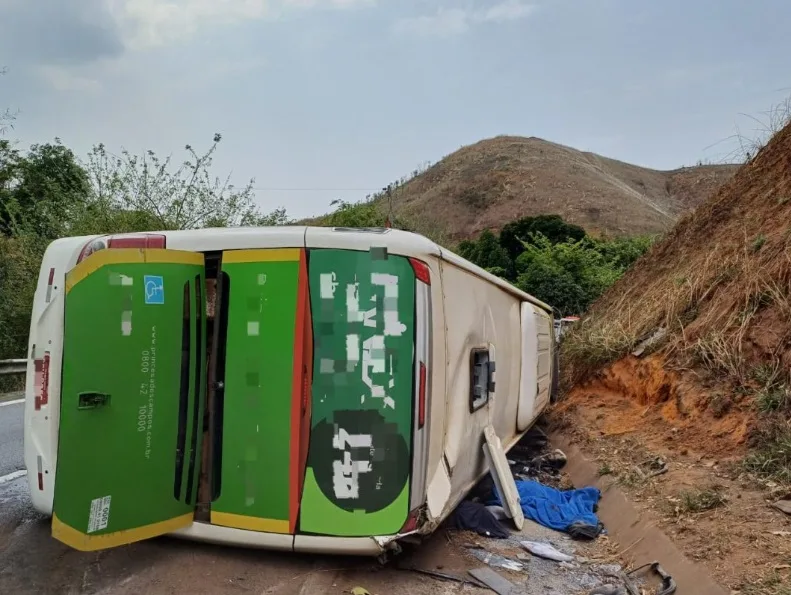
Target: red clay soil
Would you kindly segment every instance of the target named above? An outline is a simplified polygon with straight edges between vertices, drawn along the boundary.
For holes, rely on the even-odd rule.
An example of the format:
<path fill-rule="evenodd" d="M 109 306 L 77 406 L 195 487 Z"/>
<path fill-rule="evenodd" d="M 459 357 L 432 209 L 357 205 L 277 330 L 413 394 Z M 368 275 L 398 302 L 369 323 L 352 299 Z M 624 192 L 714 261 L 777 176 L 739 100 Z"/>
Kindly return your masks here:
<path fill-rule="evenodd" d="M 619 436 L 638 433 L 650 444 L 672 444 L 675 448 L 721 459 L 727 456 L 741 456 L 745 453 L 748 433 L 754 422 L 754 410 L 749 404 L 742 405 L 736 404 L 724 413 L 712 406 L 711 394 L 699 385 L 696 378 L 689 373 L 684 374 L 664 368 L 665 360 L 658 354 L 644 359 L 629 356 L 597 374 L 591 379 L 576 386 L 557 407 L 557 413 L 562 414 L 574 411 L 579 419 L 602 436 Z"/>

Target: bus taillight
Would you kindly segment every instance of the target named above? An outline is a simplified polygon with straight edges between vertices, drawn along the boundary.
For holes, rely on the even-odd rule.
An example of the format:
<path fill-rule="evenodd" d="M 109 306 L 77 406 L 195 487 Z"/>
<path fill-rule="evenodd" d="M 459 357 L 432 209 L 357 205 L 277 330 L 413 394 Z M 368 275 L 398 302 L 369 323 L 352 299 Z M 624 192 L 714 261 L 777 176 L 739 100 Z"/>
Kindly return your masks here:
<path fill-rule="evenodd" d="M 146 233 L 142 234 L 113 236 L 104 236 L 93 240 L 84 246 L 76 262 L 80 262 L 95 252 L 106 249 L 162 249 L 166 248 L 166 236 L 162 234 L 157 234 Z"/>
<path fill-rule="evenodd" d="M 48 404 L 48 390 L 49 378 L 50 356 L 50 352 L 45 352 L 42 358 L 34 359 L 35 379 L 35 410 L 39 410 L 44 406 Z"/>
<path fill-rule="evenodd" d="M 44 488 L 43 481 L 43 469 L 42 456 L 38 455 L 37 458 L 37 471 L 38 489 L 42 492 Z"/>
<path fill-rule="evenodd" d="M 426 375 L 426 367 L 424 363 L 420 361 L 419 366 L 419 380 L 418 423 L 418 428 L 422 428 L 425 423 L 426 397 L 426 384 L 427 380 Z"/>
<path fill-rule="evenodd" d="M 108 241 L 108 249 L 127 249 L 131 248 L 148 249 L 164 249 L 166 246 L 166 236 L 159 234 L 141 234 L 132 236 L 113 236 Z"/>
<path fill-rule="evenodd" d="M 422 261 L 414 258 L 409 258 L 409 261 L 413 269 L 416 279 L 428 285 L 431 285 L 430 272 L 428 265 Z"/>
<path fill-rule="evenodd" d="M 406 521 L 399 532 L 402 535 L 416 531 L 418 527 L 418 523 L 420 514 L 420 509 L 411 511 Z"/>

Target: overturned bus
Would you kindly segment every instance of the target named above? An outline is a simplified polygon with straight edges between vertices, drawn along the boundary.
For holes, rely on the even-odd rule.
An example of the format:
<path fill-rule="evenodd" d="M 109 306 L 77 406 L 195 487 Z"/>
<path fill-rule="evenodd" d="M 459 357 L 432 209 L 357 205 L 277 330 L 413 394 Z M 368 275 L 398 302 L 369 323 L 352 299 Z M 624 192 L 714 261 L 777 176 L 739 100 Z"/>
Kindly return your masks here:
<path fill-rule="evenodd" d="M 533 423 L 550 400 L 554 355 L 552 308 L 421 236 L 392 229 L 276 227 L 197 230 L 66 238 L 51 243 L 44 256 L 32 311 L 26 393 L 24 444 L 30 491 L 35 508 L 52 517 L 52 536 L 78 550 L 99 550 L 167 534 L 203 541 L 291 551 L 377 555 L 395 547 L 400 538 L 430 534 L 487 471 L 482 453 L 483 429 L 491 425 L 507 451 Z"/>

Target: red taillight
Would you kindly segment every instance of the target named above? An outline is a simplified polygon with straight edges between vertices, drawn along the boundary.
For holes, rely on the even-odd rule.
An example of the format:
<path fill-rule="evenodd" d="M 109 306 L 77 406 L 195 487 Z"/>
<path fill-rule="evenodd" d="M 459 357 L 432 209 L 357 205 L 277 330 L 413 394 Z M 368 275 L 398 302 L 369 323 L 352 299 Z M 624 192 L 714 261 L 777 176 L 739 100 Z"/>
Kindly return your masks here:
<path fill-rule="evenodd" d="M 164 249 L 166 246 L 166 236 L 159 234 L 143 234 L 141 235 L 131 236 L 111 237 L 108 242 L 108 248 L 113 249 L 127 249 L 131 248 L 150 249 Z"/>
<path fill-rule="evenodd" d="M 419 510 L 413 510 L 409 515 L 405 523 L 402 527 L 398 533 L 403 534 L 409 533 L 415 531 L 418 527 L 419 514 Z"/>
<path fill-rule="evenodd" d="M 427 264 L 417 259 L 413 258 L 409 258 L 410 263 L 413 269 L 416 279 L 428 285 L 432 284 L 431 283 L 430 276 L 430 272 L 429 268 Z"/>
<path fill-rule="evenodd" d="M 38 489 L 42 492 L 44 488 L 43 481 L 43 470 L 42 457 L 39 455 L 37 458 L 37 471 Z"/>
<path fill-rule="evenodd" d="M 55 268 L 50 268 L 46 293 L 45 302 L 48 303 L 51 301 L 52 291 L 54 282 Z"/>
<path fill-rule="evenodd" d="M 418 408 L 418 428 L 422 428 L 425 423 L 426 395 L 426 377 L 427 373 L 425 364 L 420 361 L 419 368 L 419 392 L 418 399 L 419 397 Z"/>
<path fill-rule="evenodd" d="M 35 374 L 35 410 L 40 410 L 41 407 L 48 404 L 48 390 L 49 376 L 50 356 L 50 352 L 45 352 L 43 358 L 34 360 Z"/>
<path fill-rule="evenodd" d="M 79 255 L 77 261 L 79 263 L 89 256 L 95 252 L 106 248 L 106 242 L 104 238 L 98 238 L 91 241 L 84 246 Z"/>
<path fill-rule="evenodd" d="M 83 248 L 76 262 L 80 262 L 95 252 L 105 249 L 132 249 L 136 248 L 141 249 L 162 249 L 166 248 L 166 236 L 161 234 L 137 234 L 137 235 L 102 237 L 91 241 Z"/>

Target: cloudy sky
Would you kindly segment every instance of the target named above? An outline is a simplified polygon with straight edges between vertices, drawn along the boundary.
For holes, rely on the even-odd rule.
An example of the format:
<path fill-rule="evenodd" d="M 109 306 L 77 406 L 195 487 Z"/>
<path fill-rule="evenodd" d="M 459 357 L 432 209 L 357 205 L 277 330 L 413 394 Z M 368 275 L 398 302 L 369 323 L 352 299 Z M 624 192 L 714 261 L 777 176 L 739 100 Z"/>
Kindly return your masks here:
<path fill-rule="evenodd" d="M 24 145 L 59 137 L 82 156 L 97 141 L 111 149 L 181 154 L 184 143 L 207 147 L 215 131 L 224 134 L 215 166 L 217 174 L 232 173 L 238 185 L 254 176 L 259 203 L 268 210 L 284 204 L 295 217 L 324 212 L 333 198 L 355 200 L 429 161 L 435 161 L 463 145 L 499 134 L 536 136 L 654 168 L 673 168 L 703 160 L 719 161 L 736 148 L 730 137 L 737 129 L 749 136 L 757 125 L 742 113 L 759 117 L 791 93 L 791 37 L 787 33 L 791 9 L 789 0 L 283 0 L 0 0 L 0 65 L 8 70 L 0 80 L 0 107 L 20 110 L 12 137 Z"/>

